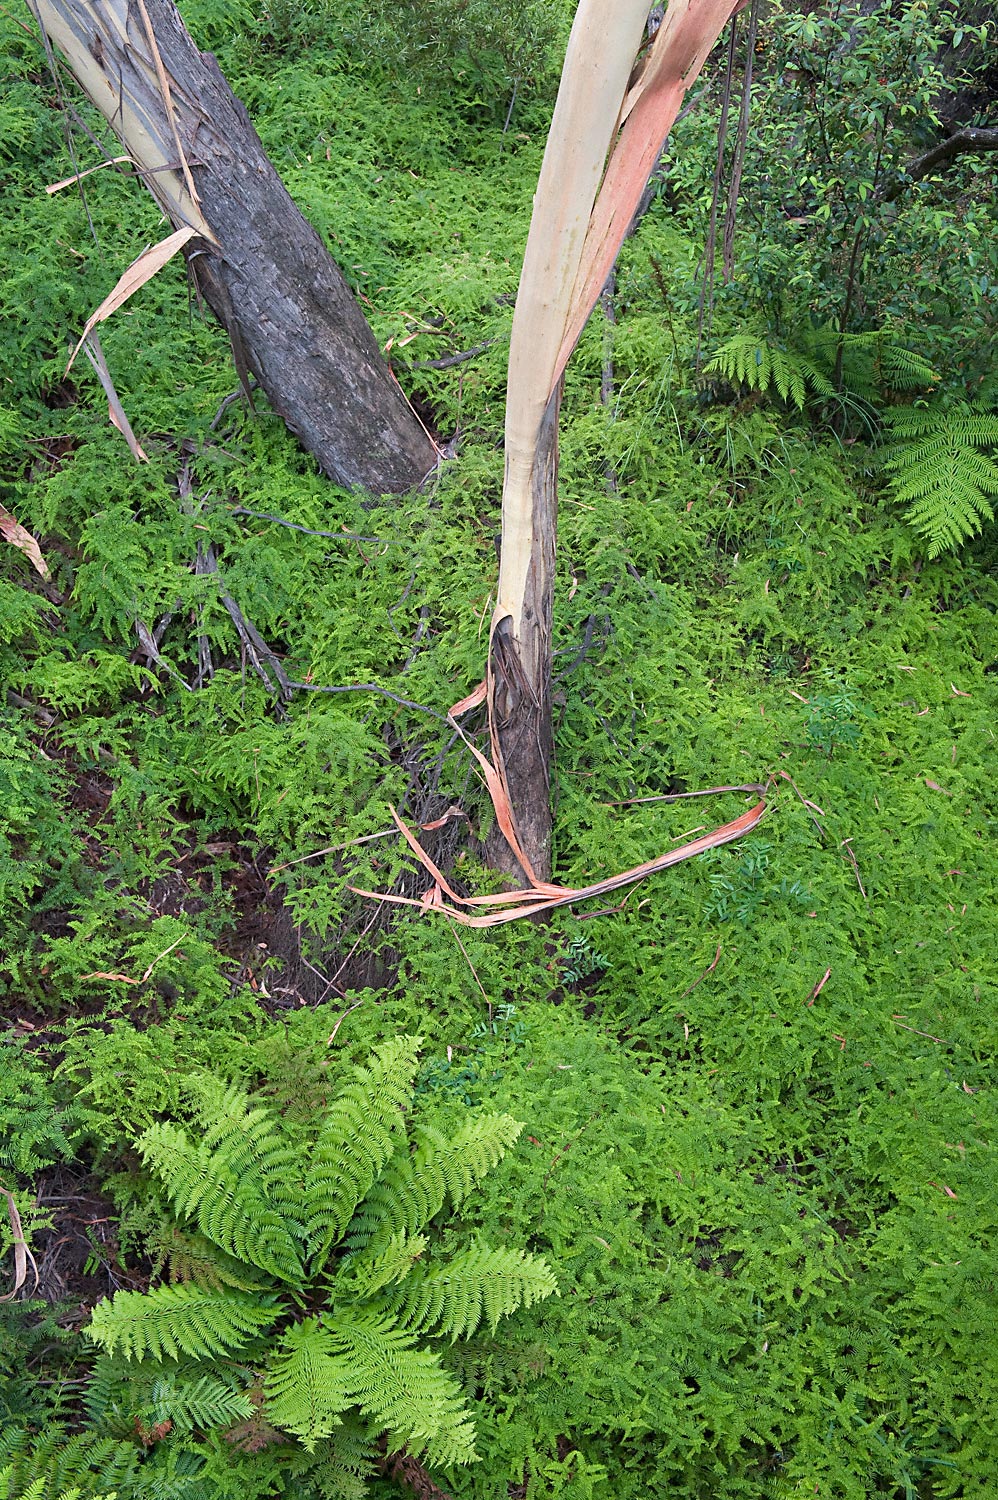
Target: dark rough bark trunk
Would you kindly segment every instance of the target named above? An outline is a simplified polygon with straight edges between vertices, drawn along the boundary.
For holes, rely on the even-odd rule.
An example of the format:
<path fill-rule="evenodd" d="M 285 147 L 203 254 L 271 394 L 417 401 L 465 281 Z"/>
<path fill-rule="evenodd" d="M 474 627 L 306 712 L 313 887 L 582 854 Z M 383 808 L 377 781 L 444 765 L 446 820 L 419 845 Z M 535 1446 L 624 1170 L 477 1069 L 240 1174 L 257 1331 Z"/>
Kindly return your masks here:
<path fill-rule="evenodd" d="M 560 382 L 545 411 L 530 482 L 533 505 L 533 542 L 526 592 L 516 634 L 512 619 L 501 621 L 492 638 L 493 717 L 520 842 L 538 880 L 550 880 L 552 867 L 552 794 L 553 738 L 551 699 L 552 630 L 557 520 L 558 432 L 561 386 Z M 497 827 L 486 844 L 489 863 L 520 881 L 528 872 L 522 872 Z"/>
<path fill-rule="evenodd" d="M 196 283 L 231 337 L 236 364 L 254 372 L 274 409 L 336 483 L 377 493 L 405 491 L 420 483 L 436 462 L 436 449 L 408 405 L 344 279 L 318 235 L 295 206 L 266 154 L 244 108 L 232 93 L 212 56 L 198 51 L 169 0 L 31 0 L 41 25 L 132 157 L 143 179 L 177 229 L 186 223 L 208 228 L 214 239 L 193 239 L 185 251 Z M 184 172 L 178 142 L 191 174 Z"/>

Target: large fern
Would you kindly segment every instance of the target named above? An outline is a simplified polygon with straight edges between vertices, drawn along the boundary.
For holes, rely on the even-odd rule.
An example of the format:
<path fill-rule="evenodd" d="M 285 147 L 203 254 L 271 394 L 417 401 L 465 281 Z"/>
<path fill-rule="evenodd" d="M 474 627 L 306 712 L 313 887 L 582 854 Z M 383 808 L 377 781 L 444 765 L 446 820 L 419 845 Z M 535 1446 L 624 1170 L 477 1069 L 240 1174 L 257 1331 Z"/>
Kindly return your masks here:
<path fill-rule="evenodd" d="M 926 541 L 929 558 L 936 557 L 978 533 L 983 523 L 994 518 L 992 500 L 998 493 L 998 466 L 987 450 L 998 448 L 998 416 L 961 404 L 948 407 L 935 403 L 924 406 L 893 410 L 885 420 L 887 443 L 881 459 L 894 500 L 906 506 L 905 516 L 911 526 Z"/>
<path fill-rule="evenodd" d="M 841 335 L 831 323 L 818 326 L 806 324 L 795 327 L 787 338 L 781 338 L 770 331 L 741 331 L 721 345 L 703 369 L 706 375 L 719 375 L 734 388 L 774 395 L 801 411 L 811 402 L 832 402 L 877 407 L 891 392 L 931 388 L 939 377 L 924 358 L 895 340 L 887 329 Z"/>
<path fill-rule="evenodd" d="M 459 1387 L 442 1368 L 438 1353 L 417 1343 L 419 1336 L 437 1333 L 460 1339 L 555 1291 L 554 1279 L 544 1262 L 521 1251 L 477 1244 L 436 1257 L 428 1227 L 448 1202 L 458 1206 L 519 1136 L 521 1125 L 507 1116 L 471 1115 L 451 1137 L 437 1130 L 407 1128 L 420 1042 L 403 1036 L 380 1047 L 309 1130 L 276 1116 L 235 1086 L 205 1078 L 190 1091 L 199 1139 L 170 1121 L 150 1127 L 136 1142 L 147 1168 L 162 1182 L 181 1221 L 156 1231 L 150 1243 L 172 1279 L 147 1293 L 121 1292 L 95 1309 L 88 1332 L 112 1357 L 99 1363 L 91 1405 L 111 1427 L 131 1418 L 141 1431 L 168 1422 L 181 1434 L 246 1424 L 257 1412 L 274 1429 L 298 1438 L 308 1452 L 335 1454 L 351 1409 L 394 1445 L 422 1449 L 438 1462 L 465 1462 L 474 1457 L 474 1433 Z M 360 1474 L 344 1449 L 341 1492 L 355 1494 Z M 246 1362 L 246 1381 L 234 1384 L 232 1353 Z M 251 1371 L 264 1372 L 254 1397 L 245 1390 Z"/>

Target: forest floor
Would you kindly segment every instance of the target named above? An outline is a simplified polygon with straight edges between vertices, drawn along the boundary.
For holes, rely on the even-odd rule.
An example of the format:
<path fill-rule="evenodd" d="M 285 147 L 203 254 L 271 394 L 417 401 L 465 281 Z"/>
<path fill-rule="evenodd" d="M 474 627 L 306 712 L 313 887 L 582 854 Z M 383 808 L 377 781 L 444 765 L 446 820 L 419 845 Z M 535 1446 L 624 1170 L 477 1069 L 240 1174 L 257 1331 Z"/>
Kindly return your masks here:
<path fill-rule="evenodd" d="M 465 893 L 495 888 L 480 854 L 492 813 L 470 756 L 443 717 L 480 680 L 496 563 L 505 359 L 519 259 L 543 142 L 540 105 L 505 125 L 462 98 L 376 87 L 333 50 L 259 52 L 191 6 L 298 202 L 330 243 L 419 410 L 455 453 L 423 494 L 381 501 L 329 485 L 273 416 L 231 401 L 235 379 L 221 332 L 189 305 L 181 272 L 159 276 L 107 326 L 103 348 L 149 463 L 133 464 L 89 372 L 64 379 L 65 348 L 131 257 L 160 232 L 156 212 L 127 173 L 98 173 L 85 197 L 42 191 L 71 172 L 57 101 L 14 21 L 0 19 L 10 78 L 0 149 L 3 190 L 0 427 L 2 503 L 38 540 L 52 576 L 44 581 L 14 547 L 0 554 L 0 1173 L 37 1262 L 38 1286 L 0 1311 L 0 1427 L 78 1431 L 95 1352 L 84 1330 L 102 1296 L 148 1286 L 162 1266 L 135 1138 L 153 1122 L 185 1116 L 188 1083 L 209 1074 L 253 1091 L 283 1117 L 319 1110 L 373 1049 L 405 1034 L 421 1038 L 414 1115 L 441 1128 L 489 1108 L 524 1122 L 520 1140 L 443 1235 L 490 1238 L 546 1257 L 560 1294 L 440 1353 L 473 1407 L 482 1463 L 432 1471 L 454 1497 L 764 1500 L 784 1494 L 952 1500 L 998 1494 L 998 1358 L 994 1321 L 998 1004 L 995 724 L 998 720 L 998 593 L 995 530 L 931 560 L 891 495 L 872 443 L 779 395 L 697 375 L 701 200 L 658 198 L 620 258 L 612 316 L 594 317 L 565 382 L 556 624 L 556 879 L 579 886 L 630 868 L 739 815 L 767 784 L 768 813 L 752 836 L 662 873 L 605 903 L 484 932 L 361 897 L 355 888 L 419 896 L 427 882 L 394 828 L 390 808 L 417 825 L 463 810 L 426 842 Z M 210 539 L 228 592 L 297 680 L 332 689 L 372 683 L 391 692 L 269 692 L 197 557 Z M 714 346 L 744 325 L 736 290 L 719 294 Z M 269 1495 L 243 1455 L 240 1495 Z M 965 342 L 982 369 L 990 356 L 976 324 Z M 15 1264 L 13 1221 L 0 1227 L 7 1274 Z M 144 1465 L 169 1460 L 131 1434 Z M 682 141 L 706 152 L 694 119 Z"/>

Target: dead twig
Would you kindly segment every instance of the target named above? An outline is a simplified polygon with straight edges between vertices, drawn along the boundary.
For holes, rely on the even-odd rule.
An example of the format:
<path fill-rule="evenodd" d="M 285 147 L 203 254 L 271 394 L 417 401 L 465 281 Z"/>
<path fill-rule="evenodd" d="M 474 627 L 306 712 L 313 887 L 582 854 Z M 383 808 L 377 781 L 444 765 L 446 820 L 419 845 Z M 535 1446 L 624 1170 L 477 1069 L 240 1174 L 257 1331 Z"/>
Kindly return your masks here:
<path fill-rule="evenodd" d="M 813 988 L 806 1002 L 808 1007 L 812 1006 L 830 978 L 833 972 L 830 966 Z"/>
<path fill-rule="evenodd" d="M 716 952 L 713 960 L 701 974 L 682 993 L 680 998 L 683 998 L 690 993 L 712 972 L 716 969 L 718 963 L 722 952 L 722 944 L 718 943 Z"/>
<path fill-rule="evenodd" d="M 601 805 L 612 807 L 675 801 L 701 797 L 730 792 L 750 792 L 761 793 L 766 790 L 766 783 L 750 783 L 748 784 L 726 785 L 706 789 L 667 794 L 662 794 L 610 802 Z"/>

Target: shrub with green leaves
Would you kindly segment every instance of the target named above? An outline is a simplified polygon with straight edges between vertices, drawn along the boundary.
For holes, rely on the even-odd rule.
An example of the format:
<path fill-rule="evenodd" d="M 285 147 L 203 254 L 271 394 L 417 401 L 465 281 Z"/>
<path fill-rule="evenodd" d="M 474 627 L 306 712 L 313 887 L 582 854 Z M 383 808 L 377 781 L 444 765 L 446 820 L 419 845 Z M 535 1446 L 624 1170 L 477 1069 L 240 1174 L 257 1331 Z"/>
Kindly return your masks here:
<path fill-rule="evenodd" d="M 233 1425 L 253 1417 L 249 1375 L 241 1391 L 231 1376 L 234 1364 L 259 1373 L 259 1412 L 276 1434 L 292 1434 L 312 1453 L 320 1442 L 335 1451 L 345 1414 L 358 1412 L 371 1438 L 386 1431 L 391 1449 L 406 1445 L 440 1464 L 466 1463 L 475 1457 L 473 1426 L 459 1388 L 423 1340 L 432 1334 L 462 1339 L 554 1291 L 554 1278 L 543 1261 L 516 1248 L 490 1248 L 484 1241 L 441 1243 L 429 1228 L 448 1202 L 456 1209 L 517 1138 L 521 1127 L 507 1115 L 471 1114 L 452 1135 L 407 1124 L 405 1112 L 413 1094 L 419 1040 L 403 1037 L 382 1046 L 310 1126 L 283 1121 L 238 1089 L 205 1077 L 189 1083 L 195 1134 L 172 1123 L 154 1125 L 138 1136 L 137 1149 L 171 1204 L 178 1223 L 168 1253 L 170 1278 L 145 1293 L 122 1291 L 93 1311 L 89 1336 L 113 1358 L 97 1374 L 106 1387 L 134 1361 L 153 1375 L 144 1422 L 167 1421 L 183 1430 Z"/>

